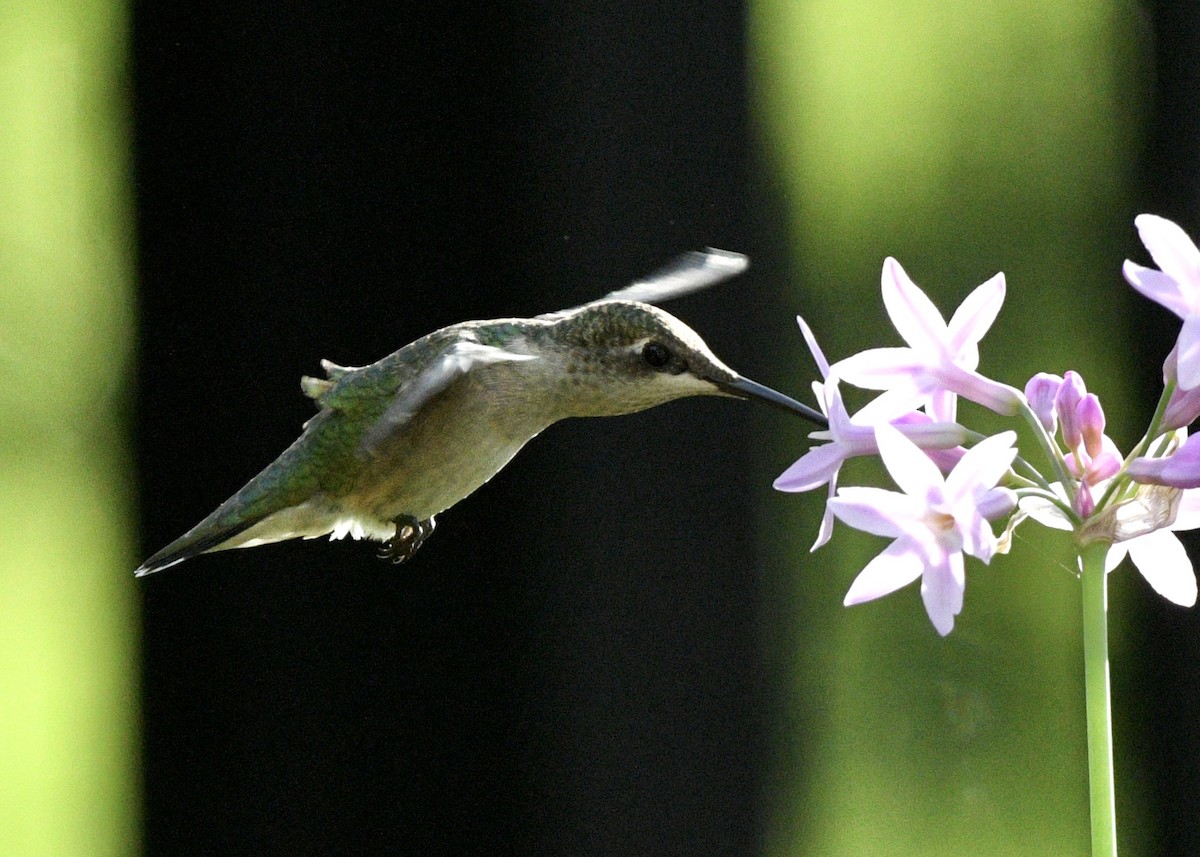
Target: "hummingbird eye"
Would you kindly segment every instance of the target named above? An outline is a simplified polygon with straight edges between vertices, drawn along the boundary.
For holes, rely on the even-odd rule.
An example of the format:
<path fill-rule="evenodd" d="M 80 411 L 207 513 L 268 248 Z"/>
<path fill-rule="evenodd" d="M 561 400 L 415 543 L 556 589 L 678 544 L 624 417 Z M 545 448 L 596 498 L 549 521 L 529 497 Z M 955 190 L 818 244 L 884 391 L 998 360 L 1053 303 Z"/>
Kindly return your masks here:
<path fill-rule="evenodd" d="M 641 353 L 642 359 L 646 364 L 652 368 L 659 369 L 667 365 L 671 359 L 671 353 L 668 348 L 660 343 L 651 341 L 647 343 L 643 348 Z"/>

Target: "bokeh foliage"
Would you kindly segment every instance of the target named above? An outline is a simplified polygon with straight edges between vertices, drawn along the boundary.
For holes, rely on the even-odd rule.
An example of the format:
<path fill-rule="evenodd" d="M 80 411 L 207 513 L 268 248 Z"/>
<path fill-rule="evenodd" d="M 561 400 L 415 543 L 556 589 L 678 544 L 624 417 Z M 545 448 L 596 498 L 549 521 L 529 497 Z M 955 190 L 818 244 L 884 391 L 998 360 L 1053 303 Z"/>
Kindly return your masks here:
<path fill-rule="evenodd" d="M 981 371 L 1020 388 L 1033 372 L 1077 369 L 1106 405 L 1110 433 L 1126 449 L 1145 415 L 1133 416 L 1120 340 L 1133 305 L 1118 269 L 1133 236 L 1130 197 L 1142 60 L 1132 7 L 1088 0 L 976 3 L 755 0 L 751 7 L 750 49 L 765 173 L 787 205 L 797 310 L 807 316 L 831 360 L 870 346 L 899 344 L 878 298 L 883 257 L 894 255 L 948 316 L 972 288 L 1002 269 L 1009 294 L 1000 318 L 983 342 Z M 965 609 L 951 637 L 939 639 L 924 614 L 915 585 L 878 602 L 845 611 L 840 602 L 855 573 L 887 542 L 839 527 L 830 546 L 808 556 L 822 497 L 793 500 L 792 580 L 779 583 L 777 607 L 791 627 L 777 636 L 777 674 L 786 678 L 768 853 L 842 855 L 1083 854 L 1088 846 L 1079 594 L 1065 540 L 1024 532 L 1011 553 L 987 567 L 969 559 Z M 1126 854 L 1145 844 L 1147 821 L 1139 813 L 1137 773 L 1119 768 L 1120 831 Z M 1002 423 L 967 404 L 959 415 L 990 432 Z M 843 483 L 873 478 L 869 467 L 843 471 Z"/>
<path fill-rule="evenodd" d="M 7 855 L 118 855 L 138 851 L 136 628 L 129 462 L 122 435 L 132 338 L 131 225 L 127 180 L 126 9 L 115 0 L 8 0 L 0 11 L 0 361 L 5 375 L 0 394 L 0 516 L 7 534 L 0 542 L 0 853 Z"/>

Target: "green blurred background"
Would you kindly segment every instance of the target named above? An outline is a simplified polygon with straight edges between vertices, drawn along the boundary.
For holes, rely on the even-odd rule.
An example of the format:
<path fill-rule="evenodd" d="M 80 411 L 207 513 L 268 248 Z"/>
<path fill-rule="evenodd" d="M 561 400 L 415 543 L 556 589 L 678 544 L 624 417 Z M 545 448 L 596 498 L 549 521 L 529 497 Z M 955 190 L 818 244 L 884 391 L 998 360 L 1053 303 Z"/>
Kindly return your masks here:
<path fill-rule="evenodd" d="M 0 501 L 6 528 L 0 564 L 0 855 L 118 855 L 146 853 L 511 853 L 851 855 L 1085 854 L 1087 827 L 1077 594 L 1066 544 L 1024 532 L 1012 555 L 969 568 L 965 610 L 949 639 L 932 633 L 914 587 L 851 611 L 838 606 L 854 575 L 882 542 L 844 529 L 811 558 L 821 498 L 773 494 L 769 480 L 805 448 L 802 427 L 689 402 L 607 427 L 556 428 L 438 530 L 419 571 L 397 575 L 348 546 L 288 546 L 229 557 L 137 587 L 129 573 L 140 555 L 188 527 L 286 443 L 308 412 L 291 385 L 321 357 L 365 363 L 434 326 L 466 317 L 536 312 L 589 299 L 687 247 L 714 244 L 750 251 L 755 267 L 740 298 L 716 292 L 679 309 L 735 367 L 794 393 L 816 377 L 789 319 L 802 310 L 831 357 L 894 341 L 877 295 L 882 259 L 893 254 L 948 314 L 974 286 L 1003 269 L 1009 298 L 983 347 L 982 371 L 1019 387 L 1033 372 L 1078 369 L 1106 405 L 1111 435 L 1128 447 L 1150 409 L 1174 322 L 1135 301 L 1118 268 L 1137 248 L 1132 215 L 1152 209 L 1196 229 L 1195 129 L 1197 15 L 1168 5 L 1089 2 L 800 2 L 616 4 L 606 11 L 520 2 L 502 12 L 455 4 L 409 16 L 382 2 L 356 11 L 312 0 L 283 15 L 241 1 L 163 5 L 11 0 L 0 12 Z M 1162 607 L 1127 569 L 1113 576 L 1119 820 L 1123 854 L 1193 854 L 1199 833 L 1181 797 L 1197 782 L 1195 755 L 1179 724 L 1196 715 L 1194 617 Z M 134 223 L 142 320 L 135 335 Z M 1000 422 L 965 405 L 962 415 L 992 429 Z M 129 440 L 136 397 L 139 473 Z M 134 508 L 139 489 L 146 498 L 139 543 Z"/>
<path fill-rule="evenodd" d="M 750 39 L 757 122 L 767 147 L 765 161 L 787 200 L 795 281 L 826 285 L 797 300 L 832 360 L 874 344 L 896 344 L 878 294 L 881 256 L 895 255 L 948 317 L 972 288 L 1002 269 L 1009 285 L 1005 307 L 982 346 L 982 372 L 1020 388 L 1037 371 L 1079 370 L 1105 404 L 1111 433 L 1125 449 L 1137 439 L 1145 412 L 1130 383 L 1132 357 L 1122 345 L 1138 328 L 1137 306 L 1119 277 L 1143 127 L 1146 48 L 1134 7 L 1096 2 L 896 3 L 757 1 L 752 8 Z M 885 542 L 842 529 L 825 550 L 828 574 L 797 568 L 780 600 L 798 620 L 779 660 L 792 677 L 790 733 L 807 743 L 802 771 L 781 774 L 768 853 L 840 855 L 1084 854 L 1088 847 L 1077 584 L 1068 545 L 1025 529 L 1012 551 L 987 567 L 969 563 L 965 610 L 947 640 L 930 634 L 916 588 L 838 615 L 814 607 L 837 601 L 854 574 Z M 1121 838 L 1129 853 L 1147 853 L 1149 820 L 1136 769 L 1122 768 Z M 966 405 L 959 417 L 995 430 L 1002 422 Z M 1118 702 L 1119 743 L 1132 739 L 1123 700 Z M 815 536 L 810 525 L 796 528 L 797 549 Z M 1118 622 L 1125 613 L 1125 597 L 1117 597 Z"/>
<path fill-rule="evenodd" d="M 136 854 L 139 835 L 137 652 L 138 625 L 134 582 L 123 572 L 135 555 L 134 500 L 128 444 L 128 409 L 134 333 L 133 247 L 130 175 L 127 22 L 124 4 L 104 1 L 16 2 L 0 8 L 0 359 L 5 379 L 0 396 L 0 515 L 5 521 L 0 563 L 0 853 L 10 855 Z"/>

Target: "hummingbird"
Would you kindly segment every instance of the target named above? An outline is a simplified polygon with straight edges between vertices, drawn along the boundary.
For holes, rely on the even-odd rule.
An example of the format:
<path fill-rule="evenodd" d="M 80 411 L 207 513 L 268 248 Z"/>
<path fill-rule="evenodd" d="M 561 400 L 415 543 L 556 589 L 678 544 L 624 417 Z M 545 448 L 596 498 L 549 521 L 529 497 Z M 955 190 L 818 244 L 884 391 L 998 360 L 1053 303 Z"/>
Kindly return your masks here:
<path fill-rule="evenodd" d="M 783 394 L 741 376 L 721 362 L 692 328 L 654 304 L 708 287 L 744 271 L 748 263 L 742 254 L 711 249 L 687 253 L 651 276 L 579 307 L 532 317 L 469 321 L 440 328 L 368 366 L 348 367 L 321 360 L 326 378 L 301 377 L 301 389 L 319 408 L 295 442 L 247 484 L 186 533 L 147 559 L 134 573 L 140 578 L 201 554 L 301 538 L 364 538 L 384 542 L 380 555 L 397 563 L 410 559 L 434 530 L 436 516 L 477 490 L 505 466 L 524 445 L 550 425 L 565 418 L 619 415 L 637 412 L 684 396 L 713 395 L 758 400 L 827 427 L 824 415 Z"/>

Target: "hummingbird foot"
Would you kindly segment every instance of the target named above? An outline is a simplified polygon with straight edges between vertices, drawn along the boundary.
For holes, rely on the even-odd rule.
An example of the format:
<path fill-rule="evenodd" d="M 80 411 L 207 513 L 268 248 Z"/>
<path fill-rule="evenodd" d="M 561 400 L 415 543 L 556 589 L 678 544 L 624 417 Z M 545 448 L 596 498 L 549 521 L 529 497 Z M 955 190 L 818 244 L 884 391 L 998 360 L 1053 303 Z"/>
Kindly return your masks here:
<path fill-rule="evenodd" d="M 379 553 L 380 558 L 389 560 L 394 564 L 400 564 L 411 558 L 435 529 L 435 522 L 432 516 L 428 519 L 420 521 L 410 514 L 395 518 L 396 534 L 385 542 Z"/>

